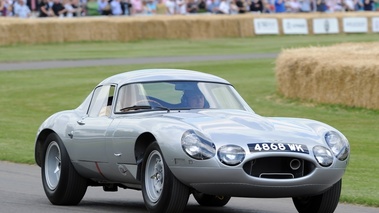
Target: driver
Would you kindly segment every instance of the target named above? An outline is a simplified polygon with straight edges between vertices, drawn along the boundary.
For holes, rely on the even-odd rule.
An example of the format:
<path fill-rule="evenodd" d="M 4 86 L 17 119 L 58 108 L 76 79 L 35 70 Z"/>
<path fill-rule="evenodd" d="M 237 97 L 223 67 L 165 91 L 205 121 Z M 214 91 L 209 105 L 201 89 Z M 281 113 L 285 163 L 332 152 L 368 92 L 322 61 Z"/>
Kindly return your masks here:
<path fill-rule="evenodd" d="M 203 94 L 200 91 L 196 90 L 197 91 L 191 90 L 185 90 L 182 98 L 184 103 L 185 101 L 186 105 L 187 106 L 191 108 L 204 108 L 205 102 Z"/>

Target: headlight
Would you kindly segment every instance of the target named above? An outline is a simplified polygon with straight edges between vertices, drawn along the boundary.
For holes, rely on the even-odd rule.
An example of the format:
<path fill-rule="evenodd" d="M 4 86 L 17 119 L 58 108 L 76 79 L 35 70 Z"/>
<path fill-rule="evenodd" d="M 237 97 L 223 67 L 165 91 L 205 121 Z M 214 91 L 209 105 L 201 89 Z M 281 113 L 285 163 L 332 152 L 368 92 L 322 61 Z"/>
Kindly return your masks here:
<path fill-rule="evenodd" d="M 181 139 L 182 149 L 183 147 L 184 152 L 194 159 L 201 160 L 208 159 L 214 157 L 216 152 L 215 145 L 203 136 L 198 132 L 196 132 L 193 130 L 187 130 L 183 135 Z"/>
<path fill-rule="evenodd" d="M 313 149 L 314 156 L 319 164 L 322 166 L 326 167 L 330 166 L 333 162 L 333 156 L 330 150 L 322 146 L 315 146 Z"/>
<path fill-rule="evenodd" d="M 220 149 L 218 151 L 218 157 L 221 162 L 225 164 L 230 166 L 234 166 L 239 164 L 244 160 L 245 156 L 245 152 L 243 148 L 239 146 L 235 145 L 227 145 L 220 147 Z"/>
<path fill-rule="evenodd" d="M 349 153 L 349 145 L 346 139 L 344 138 L 338 133 L 334 131 L 330 131 L 325 134 L 325 140 L 328 145 L 336 158 L 342 161 L 346 159 L 348 157 Z"/>

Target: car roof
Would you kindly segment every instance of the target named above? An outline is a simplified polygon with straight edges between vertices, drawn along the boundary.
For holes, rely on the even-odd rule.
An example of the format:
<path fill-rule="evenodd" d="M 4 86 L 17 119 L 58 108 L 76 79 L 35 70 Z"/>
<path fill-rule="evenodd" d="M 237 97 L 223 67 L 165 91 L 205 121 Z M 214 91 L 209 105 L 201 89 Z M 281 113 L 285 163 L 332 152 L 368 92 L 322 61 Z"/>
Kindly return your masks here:
<path fill-rule="evenodd" d="M 230 84 L 229 82 L 222 78 L 213 75 L 191 70 L 173 69 L 141 69 L 143 70 L 138 70 L 121 73 L 107 78 L 100 83 L 99 85 L 113 84 L 117 84 L 121 85 L 130 83 L 141 82 L 169 81 L 199 81 L 214 82 L 221 83 Z"/>

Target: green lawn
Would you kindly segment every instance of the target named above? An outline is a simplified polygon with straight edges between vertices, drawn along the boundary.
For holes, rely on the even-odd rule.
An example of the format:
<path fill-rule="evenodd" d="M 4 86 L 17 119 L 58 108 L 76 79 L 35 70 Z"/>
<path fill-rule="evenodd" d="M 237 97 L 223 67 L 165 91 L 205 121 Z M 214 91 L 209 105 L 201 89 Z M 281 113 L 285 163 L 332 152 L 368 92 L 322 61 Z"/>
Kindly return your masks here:
<path fill-rule="evenodd" d="M 250 60 L 191 63 L 134 65 L 43 70 L 6 72 L 0 72 L 0 104 L 2 111 L 0 118 L 0 160 L 34 164 L 34 140 L 37 129 L 41 122 L 54 112 L 77 107 L 92 89 L 103 79 L 114 74 L 135 69 L 148 68 L 175 68 L 192 69 L 217 75 L 230 81 L 258 114 L 265 116 L 277 116 L 300 117 L 315 119 L 329 124 L 341 130 L 349 139 L 352 151 L 349 166 L 343 180 L 342 201 L 379 207 L 379 181 L 378 177 L 379 165 L 378 151 L 379 147 L 379 111 L 360 109 L 330 105 L 320 105 L 313 103 L 306 103 L 285 99 L 276 93 L 276 86 L 274 71 L 275 59 L 265 59 L 263 60 Z M 122 56 L 132 51 L 122 48 L 113 55 L 112 51 L 107 51 L 105 47 L 112 46 L 115 51 L 117 44 L 113 43 L 55 44 L 36 46 L 22 46 L 0 47 L 0 61 L 8 60 L 17 61 L 22 59 L 27 60 L 64 59 L 77 58 L 79 50 L 87 53 L 82 58 L 118 57 L 158 56 L 159 54 L 149 50 L 149 45 L 154 50 L 158 50 L 158 46 L 166 50 L 164 44 L 174 47 L 182 46 L 177 50 L 161 51 L 160 56 L 167 55 L 186 55 L 199 53 L 206 54 L 226 54 L 256 52 L 279 52 L 283 46 L 289 47 L 299 45 L 307 46 L 316 37 L 311 37 L 307 44 L 306 38 L 293 36 L 276 39 L 288 43 L 282 44 L 276 40 L 272 42 L 262 37 L 254 39 L 226 39 L 206 42 L 202 41 L 192 41 L 194 46 L 198 47 L 204 51 L 192 49 L 191 41 L 150 41 L 120 44 L 117 45 L 133 47 L 137 52 Z M 347 40 L 365 41 L 366 36 L 354 35 L 340 38 L 324 36 L 325 40 L 317 38 L 321 44 L 333 43 L 348 38 Z M 24 54 L 23 57 L 11 57 L 5 56 L 3 48 L 10 52 Z M 46 47 L 47 53 L 37 52 L 41 47 Z M 236 41 L 246 44 L 250 40 L 249 49 Z M 107 54 L 100 52 L 102 45 Z M 90 47 L 97 51 L 93 56 Z M 229 46 L 234 48 L 227 52 Z M 227 42 L 224 48 L 222 41 Z M 67 53 L 62 54 L 60 48 Z M 237 51 L 239 46 L 242 51 Z M 67 46 L 76 47 L 71 49 Z M 200 44 L 209 45 L 205 47 Z M 28 54 L 22 52 L 27 50 Z"/>
<path fill-rule="evenodd" d="M 355 42 L 378 41 L 378 34 L 354 34 L 352 35 L 328 35 L 306 36 L 259 36 L 248 38 L 218 39 L 210 40 L 158 40 L 138 41 L 125 43 L 111 42 L 87 42 L 62 44 L 20 45 L 4 46 L 0 46 L 0 62 L 19 61 L 54 60 L 59 59 L 64 60 L 71 59 L 87 59 L 110 58 L 141 57 L 147 56 L 154 57 L 158 56 L 197 55 L 239 54 L 256 53 L 278 53 L 284 48 L 288 48 L 314 46 L 321 46 L 344 42 Z"/>

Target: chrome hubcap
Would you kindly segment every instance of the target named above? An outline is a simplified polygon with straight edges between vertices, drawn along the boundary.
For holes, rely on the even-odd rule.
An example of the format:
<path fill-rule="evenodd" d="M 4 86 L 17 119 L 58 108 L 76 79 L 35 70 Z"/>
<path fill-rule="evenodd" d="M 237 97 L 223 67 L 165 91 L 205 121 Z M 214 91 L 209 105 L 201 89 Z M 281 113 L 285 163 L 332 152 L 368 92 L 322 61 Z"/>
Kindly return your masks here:
<path fill-rule="evenodd" d="M 163 189 L 164 183 L 164 168 L 163 159 L 161 155 L 158 151 L 154 150 L 155 151 L 151 152 L 147 160 L 145 171 L 145 178 L 146 192 L 148 197 L 150 201 L 154 202 L 158 201 L 161 195 Z"/>
<path fill-rule="evenodd" d="M 55 190 L 59 182 L 61 173 L 61 154 L 60 149 L 57 143 L 58 142 L 52 141 L 49 145 L 46 151 L 45 162 L 45 168 L 44 175 L 46 180 L 47 186 L 48 186 L 50 190 Z"/>

